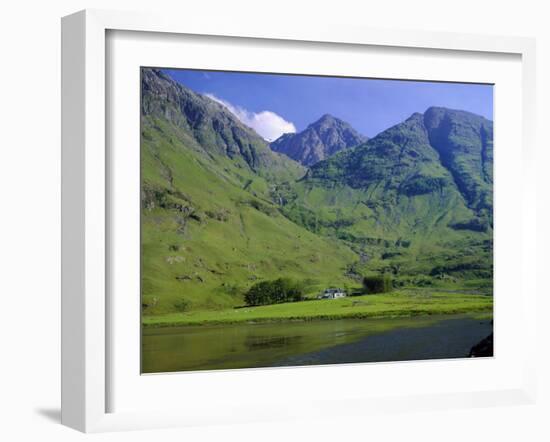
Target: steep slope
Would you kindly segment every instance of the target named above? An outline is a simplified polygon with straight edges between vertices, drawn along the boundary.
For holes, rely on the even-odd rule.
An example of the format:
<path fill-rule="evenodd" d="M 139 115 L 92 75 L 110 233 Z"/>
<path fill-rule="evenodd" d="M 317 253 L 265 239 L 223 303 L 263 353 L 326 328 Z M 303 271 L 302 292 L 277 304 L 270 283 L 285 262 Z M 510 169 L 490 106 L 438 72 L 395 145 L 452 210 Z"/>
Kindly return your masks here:
<path fill-rule="evenodd" d="M 144 314 L 159 314 L 169 312 L 220 308 L 242 304 L 242 292 L 256 281 L 284 276 L 304 281 L 311 290 L 318 290 L 326 284 L 347 283 L 346 268 L 358 258 L 343 242 L 320 237 L 285 218 L 271 200 L 275 188 L 287 188 L 292 183 L 283 180 L 301 176 L 303 168 L 295 162 L 270 151 L 269 147 L 251 130 L 245 127 L 220 105 L 175 83 L 160 72 L 144 69 L 142 77 L 141 191 L 142 211 L 142 305 Z"/>
<path fill-rule="evenodd" d="M 356 148 L 346 150 L 314 165 L 307 174 L 289 193 L 283 211 L 289 218 L 315 232 L 348 240 L 363 258 L 363 269 L 391 269 L 395 273 L 443 274 L 470 271 L 480 277 L 490 278 L 492 270 L 492 223 L 491 194 L 492 124 L 481 117 L 469 113 L 431 107 L 424 115 L 418 113 Z"/>
<path fill-rule="evenodd" d="M 244 125 L 228 110 L 220 104 L 181 85 L 159 70 L 143 68 L 141 79 L 142 92 L 141 109 L 143 117 L 162 118 L 180 129 L 186 137 L 192 140 L 191 147 L 210 156 L 215 155 L 228 157 L 236 164 L 262 176 L 277 180 L 295 179 L 303 175 L 304 171 L 300 165 L 284 156 L 272 152 L 267 143 L 252 129 Z"/>
<path fill-rule="evenodd" d="M 492 217 L 493 151 L 493 122 L 468 112 L 432 107 L 425 112 L 424 119 L 424 124 L 428 132 L 431 145 L 438 151 L 442 163 L 451 173 L 459 189 L 470 207 L 480 214 Z"/>
<path fill-rule="evenodd" d="M 398 284 L 424 285 L 439 280 L 462 287 L 491 287 L 492 267 L 492 122 L 472 114 L 435 107 L 416 115 L 356 147 L 345 147 L 339 152 L 321 149 L 322 155 L 333 155 L 313 165 L 309 171 L 287 156 L 272 151 L 269 145 L 223 106 L 178 84 L 159 70 L 142 69 L 141 180 L 142 222 L 142 301 L 144 315 L 193 310 L 208 310 L 242 305 L 243 292 L 258 280 L 289 277 L 303 281 L 311 294 L 328 286 L 356 285 L 363 273 L 392 271 Z M 344 136 L 335 130 L 314 130 L 322 143 Z M 334 119 L 327 117 L 310 126 L 329 127 Z M 299 156 L 307 165 L 310 155 Z"/>
<path fill-rule="evenodd" d="M 320 201 L 317 197 L 307 205 L 331 208 L 349 209 L 355 218 L 348 223 L 355 229 L 387 235 L 395 235 L 419 233 L 428 233 L 435 227 L 445 227 L 449 222 L 457 221 L 470 213 L 455 182 L 451 173 L 441 162 L 438 153 L 430 144 L 429 134 L 424 125 L 423 114 L 414 114 L 408 120 L 385 131 L 361 146 L 340 153 L 313 166 L 299 186 L 303 190 L 305 203 L 314 196 L 326 195 Z M 345 190 L 350 196 L 342 197 L 340 192 Z"/>
<path fill-rule="evenodd" d="M 302 132 L 295 134 L 285 134 L 270 144 L 272 149 L 276 152 L 282 153 L 306 166 L 310 166 L 318 162 L 331 156 L 340 151 L 360 144 L 366 141 L 368 138 L 360 134 L 347 123 L 326 113 L 317 121 L 311 124 Z"/>

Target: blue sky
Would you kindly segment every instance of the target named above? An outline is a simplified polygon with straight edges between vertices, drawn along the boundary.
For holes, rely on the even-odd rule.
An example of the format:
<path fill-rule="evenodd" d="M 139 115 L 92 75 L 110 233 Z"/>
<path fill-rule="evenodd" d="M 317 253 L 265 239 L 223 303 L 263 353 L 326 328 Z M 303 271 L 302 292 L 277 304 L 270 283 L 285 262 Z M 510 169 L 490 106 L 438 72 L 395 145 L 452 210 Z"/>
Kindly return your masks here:
<path fill-rule="evenodd" d="M 429 106 L 440 106 L 468 111 L 493 119 L 493 89 L 491 85 L 349 78 L 288 75 L 164 69 L 167 74 L 185 86 L 199 93 L 206 94 L 225 105 L 243 121 L 268 140 L 274 139 L 284 132 L 300 131 L 327 113 L 350 123 L 356 130 L 370 137 L 402 121 L 415 112 L 424 112 Z"/>

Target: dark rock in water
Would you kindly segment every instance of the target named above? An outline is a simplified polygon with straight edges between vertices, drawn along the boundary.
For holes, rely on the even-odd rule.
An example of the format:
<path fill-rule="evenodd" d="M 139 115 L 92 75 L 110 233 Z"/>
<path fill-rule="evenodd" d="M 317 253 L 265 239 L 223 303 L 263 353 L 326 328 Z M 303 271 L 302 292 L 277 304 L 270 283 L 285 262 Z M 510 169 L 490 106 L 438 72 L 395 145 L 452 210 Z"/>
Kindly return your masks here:
<path fill-rule="evenodd" d="M 471 348 L 470 352 L 469 357 L 493 357 L 493 332 L 490 335 Z"/>

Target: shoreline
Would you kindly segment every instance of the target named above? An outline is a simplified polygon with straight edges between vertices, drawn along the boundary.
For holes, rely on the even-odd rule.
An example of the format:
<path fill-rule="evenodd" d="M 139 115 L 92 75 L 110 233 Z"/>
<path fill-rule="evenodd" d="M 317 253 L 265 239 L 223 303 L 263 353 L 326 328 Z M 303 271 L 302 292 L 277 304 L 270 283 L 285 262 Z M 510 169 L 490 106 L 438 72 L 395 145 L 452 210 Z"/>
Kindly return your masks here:
<path fill-rule="evenodd" d="M 490 308 L 472 308 L 454 309 L 446 311 L 439 311 L 435 310 L 430 312 L 412 310 L 399 312 L 391 311 L 384 313 L 357 312 L 344 314 L 332 314 L 301 316 L 275 317 L 263 317 L 251 319 L 245 318 L 239 318 L 219 320 L 189 320 L 189 319 L 148 322 L 142 319 L 142 330 L 177 327 L 200 327 L 243 324 L 252 325 L 258 324 L 289 323 L 321 321 L 346 320 L 369 319 L 389 319 L 406 318 L 435 316 L 472 315 L 481 315 L 480 319 L 485 318 L 492 318 L 493 314 L 492 304 Z"/>

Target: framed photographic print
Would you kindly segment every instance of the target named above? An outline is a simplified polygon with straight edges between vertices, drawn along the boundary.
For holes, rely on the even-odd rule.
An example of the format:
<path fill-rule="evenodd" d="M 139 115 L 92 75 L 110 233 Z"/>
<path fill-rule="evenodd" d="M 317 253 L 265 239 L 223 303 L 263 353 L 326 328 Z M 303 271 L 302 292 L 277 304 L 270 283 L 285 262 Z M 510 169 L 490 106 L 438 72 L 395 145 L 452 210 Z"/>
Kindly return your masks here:
<path fill-rule="evenodd" d="M 350 29 L 260 29 L 200 21 L 182 26 L 168 18 L 87 10 L 63 19 L 63 423 L 84 431 L 250 421 L 298 416 L 319 417 L 328 406 L 346 415 L 427 407 L 457 407 L 531 401 L 534 388 L 532 334 L 536 290 L 531 279 L 533 252 L 533 180 L 529 175 L 534 87 L 533 42 L 528 39 Z M 522 183 L 508 179 L 520 173 Z"/>

